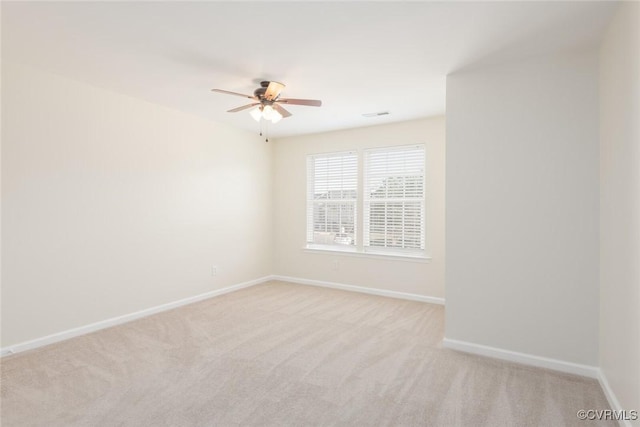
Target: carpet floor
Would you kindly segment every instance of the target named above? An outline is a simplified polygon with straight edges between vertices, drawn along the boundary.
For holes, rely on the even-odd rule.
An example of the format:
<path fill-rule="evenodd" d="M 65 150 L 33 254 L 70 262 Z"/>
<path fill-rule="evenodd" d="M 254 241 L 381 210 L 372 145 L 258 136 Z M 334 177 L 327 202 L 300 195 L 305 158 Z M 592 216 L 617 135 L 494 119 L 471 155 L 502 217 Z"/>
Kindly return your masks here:
<path fill-rule="evenodd" d="M 3 427 L 28 426 L 486 426 L 615 426 L 615 422 L 579 421 L 576 414 L 579 409 L 609 409 L 606 399 L 596 380 L 469 355 L 441 348 L 444 328 L 444 310 L 442 306 L 279 282 L 270 282 L 38 349 L 1 359 L 1 419 Z"/>

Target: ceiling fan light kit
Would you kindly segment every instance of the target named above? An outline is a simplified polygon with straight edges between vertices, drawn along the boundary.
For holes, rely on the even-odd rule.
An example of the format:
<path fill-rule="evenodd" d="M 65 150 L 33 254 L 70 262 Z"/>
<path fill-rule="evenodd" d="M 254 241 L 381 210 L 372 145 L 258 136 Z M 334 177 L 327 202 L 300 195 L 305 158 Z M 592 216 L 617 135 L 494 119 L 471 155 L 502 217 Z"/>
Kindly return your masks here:
<path fill-rule="evenodd" d="M 284 116 L 281 114 L 270 105 L 262 105 L 258 106 L 249 111 L 249 112 L 253 119 L 258 122 L 262 119 L 268 120 L 275 124 L 279 122 Z"/>

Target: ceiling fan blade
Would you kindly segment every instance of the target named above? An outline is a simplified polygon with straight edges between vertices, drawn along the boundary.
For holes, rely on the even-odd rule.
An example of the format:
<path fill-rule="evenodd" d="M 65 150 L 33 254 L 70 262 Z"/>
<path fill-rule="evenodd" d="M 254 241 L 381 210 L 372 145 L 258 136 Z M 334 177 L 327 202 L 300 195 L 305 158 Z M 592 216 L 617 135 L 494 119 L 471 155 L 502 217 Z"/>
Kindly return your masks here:
<path fill-rule="evenodd" d="M 283 118 L 286 118 L 292 115 L 291 113 L 281 106 L 276 103 L 275 102 L 272 106 L 277 112 L 281 114 Z"/>
<path fill-rule="evenodd" d="M 251 104 L 250 104 L 235 108 L 227 111 L 232 113 L 242 111 L 258 105 L 260 105 L 260 103 L 253 103 Z"/>
<path fill-rule="evenodd" d="M 211 91 L 220 93 L 234 95 L 243 97 L 251 99 L 257 99 L 255 96 L 243 94 L 235 92 L 219 89 L 211 89 Z"/>
<path fill-rule="evenodd" d="M 273 82 L 270 82 L 264 95 L 264 98 L 269 101 L 275 100 L 280 94 L 280 93 L 285 86 L 284 84 L 277 82 L 271 81 Z"/>
<path fill-rule="evenodd" d="M 318 100 L 302 99 L 278 99 L 277 102 L 285 104 L 293 105 L 297 105 L 314 106 L 319 107 L 322 105 L 322 101 Z"/>

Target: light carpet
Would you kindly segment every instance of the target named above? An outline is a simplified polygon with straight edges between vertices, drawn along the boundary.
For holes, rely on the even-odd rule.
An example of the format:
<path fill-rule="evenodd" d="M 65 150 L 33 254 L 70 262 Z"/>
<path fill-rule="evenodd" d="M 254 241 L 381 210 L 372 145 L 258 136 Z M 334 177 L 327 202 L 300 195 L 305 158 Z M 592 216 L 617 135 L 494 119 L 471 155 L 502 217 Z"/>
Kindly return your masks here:
<path fill-rule="evenodd" d="M 444 308 L 437 305 L 278 282 L 270 282 L 35 350 L 1 359 L 2 426 L 397 426 L 614 426 L 614 422 L 579 421 L 575 414 L 581 409 L 609 409 L 607 402 L 596 380 L 469 355 L 441 348 L 444 326 Z"/>

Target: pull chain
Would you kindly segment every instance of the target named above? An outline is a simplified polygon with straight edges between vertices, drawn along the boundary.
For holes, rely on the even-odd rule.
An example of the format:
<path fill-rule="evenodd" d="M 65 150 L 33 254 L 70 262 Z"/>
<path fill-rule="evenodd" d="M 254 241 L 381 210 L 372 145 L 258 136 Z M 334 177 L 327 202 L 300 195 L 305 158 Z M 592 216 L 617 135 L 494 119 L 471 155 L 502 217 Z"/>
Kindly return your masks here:
<path fill-rule="evenodd" d="M 260 131 L 259 135 L 263 137 L 263 133 L 265 137 L 265 142 L 269 142 L 268 135 L 268 123 L 266 120 L 262 119 L 261 119 L 259 123 L 260 127 Z M 264 127 L 263 125 L 264 122 Z M 264 128 L 264 132 L 263 130 Z"/>

